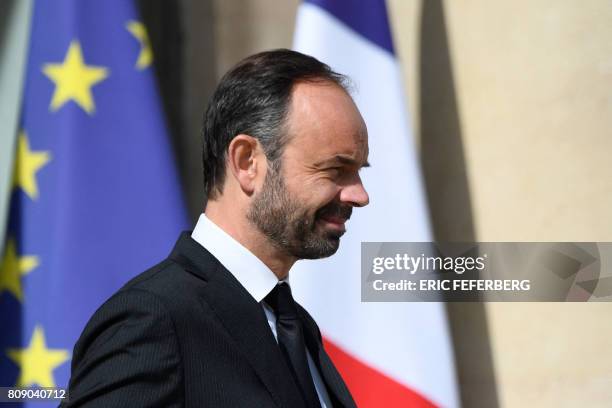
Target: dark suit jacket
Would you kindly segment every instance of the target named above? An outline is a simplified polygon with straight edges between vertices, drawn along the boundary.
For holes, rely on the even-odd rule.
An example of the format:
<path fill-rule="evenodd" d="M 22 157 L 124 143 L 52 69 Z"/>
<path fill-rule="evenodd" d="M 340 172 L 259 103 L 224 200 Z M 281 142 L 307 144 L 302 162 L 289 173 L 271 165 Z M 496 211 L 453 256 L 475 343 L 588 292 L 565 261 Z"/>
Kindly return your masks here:
<path fill-rule="evenodd" d="M 74 349 L 69 394 L 70 400 L 63 407 L 285 407 L 304 407 L 300 394 L 271 331 L 262 308 L 224 267 L 213 256 L 190 237 L 189 233 L 183 233 L 169 258 L 130 281 L 97 310 L 85 328 Z M 334 407 L 355 407 L 355 402 L 322 346 L 319 329 L 308 313 L 298 305 L 309 350 L 323 378 Z"/>

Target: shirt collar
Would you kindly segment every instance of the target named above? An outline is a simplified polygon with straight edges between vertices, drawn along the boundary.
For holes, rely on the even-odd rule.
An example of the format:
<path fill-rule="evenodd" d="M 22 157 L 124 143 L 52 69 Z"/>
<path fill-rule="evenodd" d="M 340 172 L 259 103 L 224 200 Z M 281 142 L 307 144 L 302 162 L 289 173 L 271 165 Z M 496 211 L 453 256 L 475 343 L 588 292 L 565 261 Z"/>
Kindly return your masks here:
<path fill-rule="evenodd" d="M 192 238 L 211 253 L 239 282 L 257 302 L 261 302 L 275 286 L 279 282 L 275 274 L 256 256 L 208 218 L 203 212 L 199 218 L 191 236 Z"/>

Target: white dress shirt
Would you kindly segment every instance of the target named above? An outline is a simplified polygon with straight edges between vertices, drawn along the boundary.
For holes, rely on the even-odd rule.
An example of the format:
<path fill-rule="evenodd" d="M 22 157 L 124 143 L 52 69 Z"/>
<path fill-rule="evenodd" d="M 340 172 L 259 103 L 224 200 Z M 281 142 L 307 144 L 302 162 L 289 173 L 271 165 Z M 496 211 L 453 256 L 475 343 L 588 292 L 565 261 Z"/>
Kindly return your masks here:
<path fill-rule="evenodd" d="M 204 215 L 206 214 L 201 214 L 191 236 L 197 242 L 210 252 L 239 282 L 257 302 L 261 304 L 272 332 L 277 342 L 276 317 L 271 307 L 263 300 L 279 282 L 275 274 L 256 256 Z M 332 407 L 326 388 L 318 370 L 308 350 L 306 349 L 309 368 L 322 408 Z"/>

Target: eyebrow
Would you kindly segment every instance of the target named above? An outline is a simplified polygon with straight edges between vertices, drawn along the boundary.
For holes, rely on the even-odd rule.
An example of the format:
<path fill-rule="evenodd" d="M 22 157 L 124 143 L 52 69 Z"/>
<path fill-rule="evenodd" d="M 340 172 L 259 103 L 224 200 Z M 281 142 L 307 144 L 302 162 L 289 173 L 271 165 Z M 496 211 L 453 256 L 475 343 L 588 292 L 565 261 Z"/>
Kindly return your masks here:
<path fill-rule="evenodd" d="M 345 165 L 353 166 L 357 166 L 361 168 L 366 167 L 370 167 L 370 163 L 367 161 L 361 165 L 359 162 L 348 156 L 339 154 L 331 158 L 322 161 L 317 163 L 316 165 L 319 166 L 336 162 Z"/>

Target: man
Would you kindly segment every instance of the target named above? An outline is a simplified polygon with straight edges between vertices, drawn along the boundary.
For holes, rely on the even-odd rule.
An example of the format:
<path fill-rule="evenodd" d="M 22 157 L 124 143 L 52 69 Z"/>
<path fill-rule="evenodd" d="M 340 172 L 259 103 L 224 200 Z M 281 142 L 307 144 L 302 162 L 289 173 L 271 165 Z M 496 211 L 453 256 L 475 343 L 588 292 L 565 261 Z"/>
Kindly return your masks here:
<path fill-rule="evenodd" d="M 285 49 L 256 54 L 240 62 L 223 77 L 211 100 L 204 120 L 203 141 L 204 184 L 208 202 L 192 233 L 183 233 L 169 258 L 130 281 L 95 313 L 75 346 L 67 406 L 108 407 L 354 407 L 353 398 L 322 347 L 320 331 L 311 317 L 293 300 L 288 282 L 289 269 L 297 260 L 327 257 L 335 253 L 353 208 L 368 205 L 368 196 L 359 177 L 360 168 L 367 166 L 368 144 L 365 123 L 346 89 L 345 78 L 312 57 Z"/>

